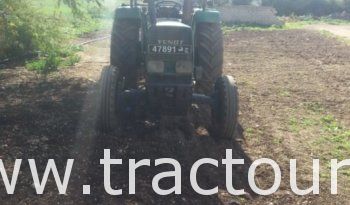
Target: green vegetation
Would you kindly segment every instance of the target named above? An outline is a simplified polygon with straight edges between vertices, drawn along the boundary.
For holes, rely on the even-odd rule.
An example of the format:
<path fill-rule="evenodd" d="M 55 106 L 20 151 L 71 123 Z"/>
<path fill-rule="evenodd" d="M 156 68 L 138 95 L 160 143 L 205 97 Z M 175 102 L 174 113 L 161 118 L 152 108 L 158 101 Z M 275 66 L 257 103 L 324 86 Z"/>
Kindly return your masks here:
<path fill-rule="evenodd" d="M 323 105 L 321 103 L 317 102 L 311 102 L 303 104 L 306 106 L 307 110 L 315 113 L 322 113 L 324 110 Z"/>
<path fill-rule="evenodd" d="M 327 38 L 332 38 L 344 43 L 350 45 L 350 40 L 348 38 L 336 35 L 329 31 L 325 30 L 321 30 L 320 33 L 322 35 Z"/>
<path fill-rule="evenodd" d="M 50 53 L 46 58 L 42 58 L 38 60 L 33 61 L 29 63 L 26 63 L 26 67 L 31 70 L 35 70 L 44 73 L 46 73 L 57 70 L 58 67 L 61 63 L 61 58 L 55 53 Z"/>
<path fill-rule="evenodd" d="M 270 26 L 248 25 L 249 24 L 233 25 L 224 24 L 223 29 L 224 33 L 228 33 L 232 31 L 251 30 L 282 30 L 297 29 L 301 29 L 305 27 L 306 26 L 314 24 L 321 24 L 342 25 L 350 25 L 350 21 L 337 19 L 334 19 L 326 17 L 318 18 L 314 18 L 310 16 L 304 16 L 300 17 L 293 16 L 289 17 L 281 17 L 281 20 L 286 23 L 282 26 L 275 26 L 277 25 Z"/>
<path fill-rule="evenodd" d="M 251 25 L 246 24 L 236 25 L 223 25 L 223 30 L 224 34 L 227 34 L 234 31 L 240 31 L 244 30 L 255 31 L 265 31 L 282 30 L 297 29 L 301 29 L 305 26 L 308 25 L 307 23 L 302 21 L 297 21 L 299 22 L 287 22 L 282 26 L 275 26 L 277 25 L 269 26 Z"/>
<path fill-rule="evenodd" d="M 7 59 L 21 61 L 26 60 L 26 67 L 30 69 L 45 73 L 56 70 L 62 66 L 70 66 L 79 61 L 79 56 L 75 53 L 80 50 L 73 46 L 69 46 L 72 39 L 80 36 L 106 27 L 111 23 L 112 9 L 115 5 L 108 5 L 108 9 L 95 1 L 85 0 L 48 0 L 44 1 L 38 0 L 0 0 L 0 61 Z M 106 2 L 111 4 L 111 0 Z"/>
<path fill-rule="evenodd" d="M 61 52 L 57 52 L 57 50 L 53 53 L 51 53 L 44 57 L 39 57 L 33 60 L 28 60 L 25 65 L 29 70 L 38 71 L 38 72 L 46 74 L 50 72 L 55 71 L 60 67 L 66 67 L 73 66 L 80 61 L 80 56 L 75 53 L 82 50 L 82 47 L 77 47 L 73 46 L 71 47 L 66 47 L 63 49 L 59 50 Z"/>
<path fill-rule="evenodd" d="M 266 6 L 273 6 L 277 11 L 279 16 L 302 15 L 325 16 L 334 13 L 339 13 L 345 11 L 350 12 L 350 0 L 262 0 L 262 4 Z"/>
<path fill-rule="evenodd" d="M 252 128 L 247 128 L 245 131 L 245 133 L 246 137 L 250 138 L 253 134 L 254 133 L 254 129 Z"/>
<path fill-rule="evenodd" d="M 342 160 L 347 159 L 350 154 L 350 129 L 345 127 L 332 115 L 326 112 L 324 107 L 319 102 L 310 102 L 303 105 L 298 109 L 302 110 L 302 116 L 295 114 L 290 119 L 287 126 L 289 131 L 298 137 L 303 138 L 305 144 L 311 151 L 314 158 L 319 158 L 325 163 L 330 162 L 330 159 L 335 159 Z M 350 170 L 342 170 L 341 173 L 347 176 L 350 176 Z M 323 178 L 328 178 L 329 175 L 327 171 L 321 174 Z"/>
<path fill-rule="evenodd" d="M 347 159 L 350 154 L 350 129 L 345 129 L 332 115 L 327 115 L 321 118 L 321 123 L 323 134 L 319 139 L 313 142 L 313 150 L 319 155 L 322 160 L 329 162 L 330 159 L 338 159 L 339 161 Z M 345 170 L 341 170 L 341 173 L 347 176 L 350 176 L 350 170 L 349 169 Z"/>
<path fill-rule="evenodd" d="M 350 0 L 262 0 L 262 5 L 267 6 L 271 6 L 275 8 L 280 16 L 301 15 L 326 16 L 335 13 L 340 13 L 344 11 L 350 12 Z M 258 2 L 256 0 L 221 0 L 224 2 L 230 2 L 235 5 L 247 5 Z"/>

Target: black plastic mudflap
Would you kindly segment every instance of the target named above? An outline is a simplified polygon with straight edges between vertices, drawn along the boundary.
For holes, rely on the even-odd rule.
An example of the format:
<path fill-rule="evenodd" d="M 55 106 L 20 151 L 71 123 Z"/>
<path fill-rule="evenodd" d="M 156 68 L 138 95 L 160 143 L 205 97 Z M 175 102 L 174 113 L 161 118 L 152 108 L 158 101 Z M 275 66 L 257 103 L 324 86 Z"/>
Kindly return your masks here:
<path fill-rule="evenodd" d="M 148 95 L 148 100 L 151 111 L 153 113 L 161 115 L 170 115 L 179 116 L 186 115 L 191 105 L 192 99 L 192 85 L 167 85 L 161 84 L 163 85 L 149 85 L 147 91 L 148 89 L 147 97 Z"/>

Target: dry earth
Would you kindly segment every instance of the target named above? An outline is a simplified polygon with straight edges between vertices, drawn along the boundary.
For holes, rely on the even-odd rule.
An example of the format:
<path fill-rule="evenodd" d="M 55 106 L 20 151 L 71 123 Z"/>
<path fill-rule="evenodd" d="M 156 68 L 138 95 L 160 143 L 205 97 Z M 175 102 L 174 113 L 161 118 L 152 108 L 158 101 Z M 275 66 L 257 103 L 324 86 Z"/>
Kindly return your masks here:
<path fill-rule="evenodd" d="M 327 31 L 333 34 L 346 39 L 349 40 L 350 40 L 350 25 L 339 25 L 321 24 L 317 24 L 313 25 L 310 25 L 305 28 L 314 30 L 323 31 Z"/>
<path fill-rule="evenodd" d="M 321 158 L 322 173 L 326 171 L 328 158 L 334 153 L 327 152 L 335 148 L 325 143 L 317 144 L 319 139 L 327 136 L 322 119 L 332 116 L 332 123 L 337 123 L 343 132 L 350 129 L 350 47 L 333 39 L 326 38 L 316 33 L 300 30 L 287 31 L 241 31 L 228 34 L 225 38 L 225 72 L 236 77 L 239 87 L 241 104 L 240 123 L 242 128 L 237 133 L 240 142 L 219 143 L 204 134 L 182 129 L 183 123 L 169 123 L 160 127 L 139 125 L 125 133 L 107 136 L 99 135 L 94 131 L 97 91 L 99 77 L 102 67 L 108 64 L 109 43 L 107 40 L 87 45 L 82 55 L 82 62 L 71 68 L 65 69 L 46 77 L 37 75 L 20 67 L 10 66 L 0 71 L 0 158 L 3 159 L 8 172 L 12 172 L 14 159 L 19 158 L 25 159 L 32 158 L 37 160 L 38 170 L 42 172 L 49 158 L 55 159 L 59 168 L 63 168 L 68 158 L 76 159 L 67 195 L 59 196 L 52 177 L 50 179 L 44 194 L 40 196 L 35 194 L 28 163 L 23 163 L 14 196 L 6 195 L 3 185 L 0 186 L 0 204 L 239 204 L 348 204 L 349 177 L 344 173 L 340 177 L 341 194 L 332 197 L 329 193 L 329 177 L 325 173 L 321 178 L 322 189 L 320 196 L 296 197 L 289 188 L 289 159 L 298 158 L 299 184 L 302 188 L 310 184 L 311 174 L 311 158 Z M 245 159 L 247 165 L 234 167 L 234 187 L 247 189 L 247 169 L 252 159 L 268 157 L 277 161 L 281 167 L 283 178 L 281 187 L 274 196 L 248 198 L 250 197 L 234 198 L 224 192 L 225 167 L 215 168 L 208 166 L 203 167 L 198 179 L 202 187 L 212 187 L 218 184 L 222 190 L 218 196 L 204 197 L 194 193 L 189 184 L 189 169 L 193 162 L 202 157 L 223 158 L 226 148 L 232 148 L 234 157 Z M 104 148 L 111 148 L 113 157 L 124 159 L 125 165 L 115 166 L 112 173 L 113 185 L 128 190 L 128 174 L 127 159 L 132 158 L 139 159 L 148 158 L 153 159 L 165 157 L 176 158 L 182 165 L 182 196 L 159 197 L 152 191 L 151 182 L 153 176 L 163 170 L 169 170 L 169 167 L 145 167 L 140 169 L 136 177 L 136 196 L 125 195 L 121 197 L 108 196 L 103 189 L 102 167 L 98 164 Z M 258 170 L 256 179 L 261 187 L 269 187 L 274 176 L 270 169 L 264 167 Z M 82 184 L 91 184 L 91 196 L 82 196 Z M 174 183 L 165 179 L 160 185 L 167 187 Z M 346 149 L 340 157 L 350 156 Z"/>
<path fill-rule="evenodd" d="M 319 119 L 325 116 L 334 116 L 337 122 L 349 130 L 350 122 L 350 51 L 349 47 L 332 39 L 326 38 L 317 33 L 307 32 L 300 30 L 292 30 L 288 31 L 248 32 L 247 31 L 239 32 L 226 36 L 226 42 L 225 68 L 226 72 L 235 76 L 239 85 L 241 97 L 241 112 L 240 119 L 245 131 L 246 142 L 245 147 L 246 153 L 253 158 L 269 157 L 279 162 L 284 178 L 280 191 L 273 197 L 261 197 L 254 201 L 253 204 L 267 204 L 271 202 L 278 204 L 346 204 L 347 199 L 342 196 L 330 197 L 329 177 L 322 178 L 321 195 L 317 197 L 297 197 L 291 194 L 289 186 L 289 159 L 297 159 L 300 172 L 298 182 L 305 187 L 311 182 L 311 176 L 312 158 L 321 159 L 321 165 L 326 169 L 329 158 L 328 153 L 318 150 L 318 147 L 325 149 L 336 149 L 331 146 L 326 147 L 316 144 L 317 140 L 325 135 Z M 262 169 L 260 177 L 263 184 L 274 176 Z M 349 152 L 338 158 L 349 158 Z M 344 184 L 348 184 L 348 179 L 344 179 Z M 323 171 L 328 173 L 329 169 Z"/>

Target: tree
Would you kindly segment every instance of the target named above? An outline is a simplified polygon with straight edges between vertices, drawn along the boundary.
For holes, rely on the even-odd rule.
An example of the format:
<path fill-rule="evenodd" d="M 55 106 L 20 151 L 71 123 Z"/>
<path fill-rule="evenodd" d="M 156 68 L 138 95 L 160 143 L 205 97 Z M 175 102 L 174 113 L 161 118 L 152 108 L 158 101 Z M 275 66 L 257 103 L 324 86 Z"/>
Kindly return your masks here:
<path fill-rule="evenodd" d="M 82 23 L 90 25 L 93 23 L 87 11 L 82 12 L 84 3 L 89 2 L 95 2 L 98 7 L 101 0 L 50 0 L 57 1 L 58 7 L 62 3 L 69 6 L 74 14 L 73 17 L 66 17 L 55 12 L 45 13 L 37 7 L 38 0 L 0 0 L 0 61 L 6 59 L 19 60 L 26 60 L 31 59 L 33 69 L 39 70 L 44 72 L 54 70 L 62 63 L 71 64 L 78 59 L 74 53 L 75 49 L 65 43 L 68 38 L 71 38 L 70 31 L 82 31 L 81 27 Z M 45 5 L 47 2 L 41 2 Z"/>
<path fill-rule="evenodd" d="M 100 8 L 101 6 L 101 2 L 104 0 L 57 0 L 59 7 L 61 3 L 63 3 L 71 8 L 74 13 L 75 14 L 79 14 L 80 12 L 80 7 L 83 1 L 84 2 L 95 2 Z"/>
<path fill-rule="evenodd" d="M 252 2 L 252 0 L 232 0 L 232 4 L 235 5 L 250 5 Z"/>

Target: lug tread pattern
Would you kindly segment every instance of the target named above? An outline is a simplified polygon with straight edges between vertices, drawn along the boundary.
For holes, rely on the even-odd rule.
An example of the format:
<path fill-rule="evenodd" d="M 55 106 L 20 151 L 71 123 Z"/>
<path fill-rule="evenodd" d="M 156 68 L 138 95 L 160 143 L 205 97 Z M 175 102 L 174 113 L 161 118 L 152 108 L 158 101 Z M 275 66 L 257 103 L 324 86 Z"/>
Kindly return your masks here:
<path fill-rule="evenodd" d="M 113 66 L 108 66 L 103 69 L 101 76 L 100 93 L 101 93 L 99 119 L 98 117 L 99 123 L 98 121 L 100 131 L 104 133 L 110 132 L 114 128 L 115 128 L 114 124 L 116 123 L 116 111 L 115 113 L 116 105 L 117 83 L 117 69 Z"/>
<path fill-rule="evenodd" d="M 135 20 L 125 19 L 120 20 L 115 20 L 112 32 L 111 45 L 110 59 L 111 65 L 115 66 L 119 68 L 121 73 L 120 74 L 126 78 L 127 87 L 135 87 L 137 79 L 137 69 L 139 68 L 141 60 L 141 53 L 139 39 L 139 23 Z"/>
<path fill-rule="evenodd" d="M 223 71 L 223 35 L 220 24 L 207 23 L 203 23 L 198 25 L 197 31 L 196 33 L 197 37 L 196 44 L 196 65 L 202 67 L 203 71 L 202 75 L 202 79 L 198 80 L 198 88 L 206 94 L 210 94 L 213 89 L 215 81 L 222 75 Z"/>
<path fill-rule="evenodd" d="M 220 139 L 227 139 L 229 140 L 234 138 L 237 125 L 238 121 L 239 103 L 238 90 L 234 79 L 230 76 L 222 76 L 217 80 L 215 87 L 217 94 L 217 104 L 218 102 L 217 110 L 213 110 L 213 117 L 213 127 L 212 129 L 215 136 Z"/>

